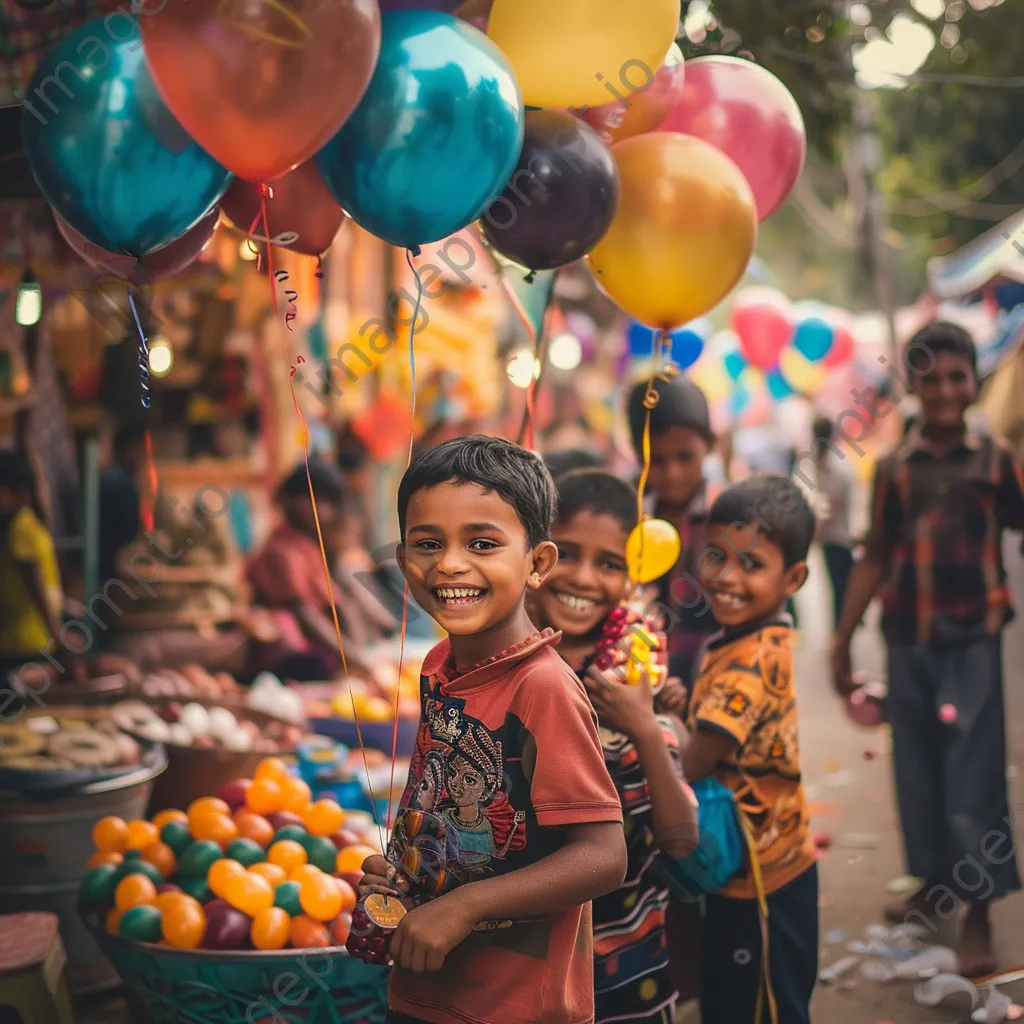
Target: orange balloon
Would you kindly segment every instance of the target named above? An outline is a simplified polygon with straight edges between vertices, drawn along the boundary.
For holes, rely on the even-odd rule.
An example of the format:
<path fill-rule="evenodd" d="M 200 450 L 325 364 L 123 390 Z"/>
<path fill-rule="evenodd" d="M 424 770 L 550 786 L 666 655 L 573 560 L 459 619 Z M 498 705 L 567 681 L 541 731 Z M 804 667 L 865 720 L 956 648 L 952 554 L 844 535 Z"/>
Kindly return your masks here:
<path fill-rule="evenodd" d="M 273 888 L 287 880 L 288 875 L 284 868 L 268 862 L 261 862 L 250 866 L 248 870 L 252 873 L 260 876 L 270 883 Z"/>
<path fill-rule="evenodd" d="M 656 329 L 672 330 L 701 316 L 716 306 L 742 278 L 752 256 L 757 236 L 757 209 L 752 191 L 741 171 L 730 159 L 704 141 L 672 132 L 631 137 L 611 148 L 620 172 L 620 204 L 610 229 L 586 259 L 599 284 L 620 308 L 639 322 Z"/>
<path fill-rule="evenodd" d="M 321 836 L 330 836 L 337 832 L 341 827 L 345 817 L 344 811 L 336 801 L 328 799 L 321 799 L 307 807 L 303 815 L 304 822 L 307 829 L 312 835 Z"/>
<path fill-rule="evenodd" d="M 294 777 L 290 777 L 279 784 L 281 788 L 283 803 L 283 809 L 301 815 L 310 804 L 312 795 L 310 787 L 301 779 Z"/>
<path fill-rule="evenodd" d="M 281 785 L 277 780 L 267 777 L 255 779 L 247 791 L 247 806 L 256 813 L 263 815 L 275 813 L 284 809 L 284 793 Z"/>
<path fill-rule="evenodd" d="M 92 834 L 93 841 L 98 850 L 104 852 L 115 852 L 122 853 L 128 849 L 128 827 L 126 822 L 119 817 L 109 816 L 101 819 L 94 827 Z"/>
<path fill-rule="evenodd" d="M 269 849 L 267 855 L 268 861 L 272 864 L 280 867 L 290 874 L 296 869 L 307 864 L 308 854 L 304 847 L 294 840 L 283 839 L 273 844 Z"/>
<path fill-rule="evenodd" d="M 153 865 L 165 879 L 172 876 L 176 867 L 176 858 L 174 852 L 166 843 L 157 842 L 141 850 L 141 859 Z"/>
<path fill-rule="evenodd" d="M 231 859 L 221 859 L 212 864 L 207 874 L 207 883 L 211 891 L 220 898 L 226 899 L 228 886 L 231 881 L 245 873 L 245 868 L 238 862 Z"/>
<path fill-rule="evenodd" d="M 188 820 L 187 814 L 183 811 L 175 809 L 167 809 L 156 814 L 152 820 L 154 825 L 161 831 L 165 825 L 172 823 L 180 823 L 187 824 Z"/>
<path fill-rule="evenodd" d="M 286 4 L 276 0 L 193 0 L 166 5 L 156 16 L 139 18 L 146 59 L 160 94 L 187 133 L 224 166 L 239 177 L 252 182 L 270 182 L 314 156 L 349 118 L 367 90 L 379 54 L 381 33 L 380 13 L 376 0 L 291 0 Z"/>
<path fill-rule="evenodd" d="M 273 837 L 275 830 L 267 819 L 247 808 L 243 807 L 236 811 L 233 818 L 238 830 L 239 837 L 253 840 L 265 849 Z"/>
<path fill-rule="evenodd" d="M 127 876 L 120 881 L 115 890 L 115 906 L 122 911 L 126 911 L 134 907 L 142 905 L 155 905 L 157 896 L 155 885 L 145 874 L 133 874 Z"/>
<path fill-rule="evenodd" d="M 253 920 L 250 933 L 253 944 L 257 950 L 276 950 L 284 948 L 289 940 L 291 928 L 291 919 L 286 911 L 278 907 L 272 906 L 258 913 Z"/>
<path fill-rule="evenodd" d="M 323 923 L 305 915 L 299 915 L 290 920 L 290 942 L 292 947 L 296 949 L 302 949 L 314 947 L 329 947 L 333 945 L 328 930 Z"/>
<path fill-rule="evenodd" d="M 274 890 L 268 881 L 258 875 L 243 871 L 241 875 L 230 878 L 226 883 L 224 899 L 236 909 L 252 917 L 272 906 L 274 902 Z"/>
<path fill-rule="evenodd" d="M 87 869 L 91 869 L 95 867 L 108 864 L 117 865 L 123 862 L 123 854 L 111 851 L 107 852 L 100 850 L 91 855 L 87 862 Z"/>
<path fill-rule="evenodd" d="M 212 814 L 196 819 L 191 826 L 192 835 L 197 840 L 209 840 L 217 843 L 223 848 L 238 837 L 238 827 L 229 815 Z"/>

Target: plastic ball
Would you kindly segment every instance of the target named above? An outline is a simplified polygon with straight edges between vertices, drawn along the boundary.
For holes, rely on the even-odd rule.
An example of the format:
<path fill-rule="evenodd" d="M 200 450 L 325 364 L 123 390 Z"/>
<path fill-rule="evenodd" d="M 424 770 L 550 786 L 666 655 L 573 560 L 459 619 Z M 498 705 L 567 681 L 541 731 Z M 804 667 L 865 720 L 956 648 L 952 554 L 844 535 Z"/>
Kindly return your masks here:
<path fill-rule="evenodd" d="M 334 881 L 342 897 L 342 911 L 350 910 L 358 901 L 358 897 L 356 889 L 344 879 L 335 878 Z"/>
<path fill-rule="evenodd" d="M 242 875 L 230 878 L 226 884 L 225 898 L 231 906 L 251 917 L 272 906 L 274 902 L 274 891 L 268 882 L 260 876 L 243 871 Z"/>
<path fill-rule="evenodd" d="M 119 935 L 119 925 L 123 912 L 114 907 L 109 910 L 105 916 L 104 925 L 105 930 L 108 934 Z"/>
<path fill-rule="evenodd" d="M 159 841 L 141 850 L 142 860 L 154 866 L 165 878 L 173 875 L 176 867 L 176 858 L 174 852 L 168 844 Z"/>
<path fill-rule="evenodd" d="M 254 918 L 251 927 L 251 939 L 254 946 L 260 950 L 278 950 L 284 948 L 289 941 L 291 928 L 291 919 L 286 911 L 278 907 L 273 906 L 259 912 Z"/>
<path fill-rule="evenodd" d="M 245 867 L 235 860 L 225 858 L 214 862 L 210 867 L 206 878 L 206 882 L 210 889 L 216 896 L 226 899 L 228 886 L 231 880 L 245 873 Z"/>
<path fill-rule="evenodd" d="M 120 817 L 108 816 L 101 819 L 94 827 L 92 834 L 94 844 L 99 851 L 123 853 L 128 847 L 128 824 Z"/>
<path fill-rule="evenodd" d="M 354 846 L 338 851 L 336 856 L 335 869 L 338 874 L 346 874 L 363 870 L 363 864 L 368 857 L 377 855 L 373 849 L 367 846 Z"/>
<path fill-rule="evenodd" d="M 181 899 L 167 906 L 162 913 L 162 931 L 163 937 L 171 947 L 184 950 L 196 949 L 201 945 L 205 936 L 207 922 L 203 907 L 194 899 L 183 894 Z"/>
<path fill-rule="evenodd" d="M 207 949 L 232 950 L 242 949 L 248 944 L 251 922 L 248 916 L 228 905 L 223 904 L 215 907 L 206 907 L 207 924 L 203 947 Z"/>
<path fill-rule="evenodd" d="M 114 903 L 115 890 L 120 880 L 118 874 L 118 866 L 111 864 L 103 864 L 88 870 L 81 882 L 79 898 L 84 907 L 89 908 L 108 906 Z"/>
<path fill-rule="evenodd" d="M 122 853 L 112 852 L 97 851 L 90 856 L 86 864 L 87 869 L 91 869 L 103 865 L 112 865 L 116 866 L 122 863 L 124 859 Z"/>
<path fill-rule="evenodd" d="M 330 935 L 326 927 L 323 923 L 305 915 L 301 915 L 291 919 L 290 926 L 290 945 L 297 950 L 316 947 L 325 948 L 332 946 Z"/>
<path fill-rule="evenodd" d="M 205 877 L 194 877 L 182 881 L 182 888 L 185 893 L 204 905 L 208 904 L 212 898 L 213 894 Z"/>
<path fill-rule="evenodd" d="M 156 886 L 163 882 L 164 878 L 160 871 L 152 864 L 139 858 L 127 858 L 116 868 L 118 881 L 133 875 L 141 875 L 147 877 Z"/>
<path fill-rule="evenodd" d="M 124 911 L 119 922 L 119 933 L 121 937 L 134 941 L 150 943 L 157 943 L 162 937 L 162 915 L 156 907 L 151 905 L 136 905 Z"/>
<path fill-rule="evenodd" d="M 228 844 L 225 851 L 225 856 L 240 863 L 247 868 L 255 864 L 265 861 L 267 857 L 259 844 L 250 839 L 238 838 Z"/>
<path fill-rule="evenodd" d="M 270 814 L 284 809 L 284 802 L 285 796 L 281 785 L 275 779 L 257 777 L 249 788 L 247 795 L 247 802 L 250 809 L 258 814 Z"/>
<path fill-rule="evenodd" d="M 335 880 L 330 875 L 321 875 L 320 879 L 308 879 L 301 883 L 299 898 L 302 909 L 308 916 L 323 922 L 329 921 L 336 917 L 343 910 L 343 895 Z"/>
<path fill-rule="evenodd" d="M 327 873 L 333 873 L 336 868 L 337 851 L 333 843 L 327 837 L 313 836 L 308 836 L 306 841 L 302 843 L 307 852 L 309 862 Z"/>
<path fill-rule="evenodd" d="M 272 843 L 276 843 L 285 840 L 293 840 L 303 845 L 309 834 L 303 825 L 288 824 L 278 829 L 273 836 Z"/>
<path fill-rule="evenodd" d="M 197 840 L 208 840 L 216 843 L 223 849 L 238 837 L 238 830 L 232 818 L 228 815 L 209 814 L 192 821 L 191 828 L 193 837 Z"/>
<path fill-rule="evenodd" d="M 274 757 L 268 757 L 259 762 L 254 773 L 254 780 L 263 779 L 271 779 L 279 782 L 291 777 L 287 765 L 282 759 Z"/>
<path fill-rule="evenodd" d="M 246 808 L 240 808 L 233 817 L 240 838 L 251 839 L 264 849 L 269 845 L 274 836 L 274 828 L 266 818 Z"/>
<path fill-rule="evenodd" d="M 306 850 L 298 841 L 286 839 L 275 843 L 270 847 L 267 853 L 267 858 L 269 862 L 282 868 L 290 874 L 297 868 L 308 863 L 308 855 Z"/>
<path fill-rule="evenodd" d="M 164 824 L 160 831 L 160 840 L 169 846 L 178 858 L 192 845 L 193 839 L 187 822 L 176 820 Z"/>
<path fill-rule="evenodd" d="M 222 858 L 222 851 L 217 843 L 207 840 L 200 840 L 193 843 L 180 858 L 178 866 L 180 875 L 186 879 L 205 878 L 212 864 Z"/>
<path fill-rule="evenodd" d="M 143 874 L 134 874 L 122 879 L 117 885 L 115 892 L 115 906 L 123 911 L 142 905 L 155 905 L 157 896 L 155 884 Z"/>
<path fill-rule="evenodd" d="M 270 883 L 272 887 L 276 887 L 287 881 L 287 872 L 280 866 L 266 862 L 252 864 L 248 869 L 250 872 L 256 874 L 265 879 Z"/>
<path fill-rule="evenodd" d="M 328 924 L 328 932 L 333 945 L 337 947 L 344 947 L 347 943 L 351 931 L 352 921 L 352 915 L 349 910 L 345 910 L 336 918 Z"/>
<path fill-rule="evenodd" d="M 231 808 L 225 801 L 217 797 L 203 797 L 195 800 L 188 806 L 187 815 L 190 825 L 194 825 L 195 821 L 210 815 L 224 815 L 231 817 Z"/>
<path fill-rule="evenodd" d="M 165 914 L 169 908 L 185 901 L 197 902 L 193 898 L 183 891 L 176 889 L 171 891 L 158 892 L 155 902 L 155 906 Z"/>
<path fill-rule="evenodd" d="M 164 826 L 170 823 L 175 822 L 186 824 L 188 823 L 188 817 L 185 812 L 177 809 L 167 809 L 160 812 L 153 817 L 152 822 L 158 829 L 162 830 Z"/>
<path fill-rule="evenodd" d="M 284 910 L 292 917 L 302 915 L 302 908 L 300 900 L 301 884 L 297 881 L 289 881 L 281 882 L 275 889 L 274 905 Z"/>
<path fill-rule="evenodd" d="M 282 793 L 282 809 L 302 815 L 310 804 L 313 797 L 309 785 L 299 778 L 289 777 L 279 783 Z"/>
<path fill-rule="evenodd" d="M 127 824 L 126 832 L 127 848 L 133 850 L 142 850 L 152 845 L 160 840 L 159 829 L 151 822 L 144 820 L 133 820 Z"/>
<path fill-rule="evenodd" d="M 344 811 L 336 801 L 325 799 L 320 799 L 306 808 L 303 817 L 307 830 L 312 834 L 318 836 L 330 836 L 340 829 L 345 817 Z"/>
<path fill-rule="evenodd" d="M 289 873 L 289 881 L 293 881 L 302 884 L 307 880 L 319 878 L 324 873 L 314 865 L 306 863 L 299 866 Z"/>

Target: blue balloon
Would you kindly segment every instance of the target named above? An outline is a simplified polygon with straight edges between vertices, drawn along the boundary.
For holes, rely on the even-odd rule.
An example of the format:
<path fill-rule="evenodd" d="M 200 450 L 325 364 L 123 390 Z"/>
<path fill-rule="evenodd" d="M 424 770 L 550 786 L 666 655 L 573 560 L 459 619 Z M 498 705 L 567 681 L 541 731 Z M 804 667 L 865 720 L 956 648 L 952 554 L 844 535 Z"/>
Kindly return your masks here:
<path fill-rule="evenodd" d="M 524 139 L 524 105 L 514 74 L 502 52 L 479 30 L 448 14 L 426 11 L 400 11 L 383 16 L 381 56 L 366 95 L 350 119 L 316 157 L 319 167 L 338 203 L 362 228 L 394 245 L 412 249 L 442 239 L 472 223 L 504 189 L 516 168 Z"/>
<path fill-rule="evenodd" d="M 774 369 L 767 372 L 765 378 L 768 391 L 773 400 L 780 401 L 795 393 L 778 369 Z"/>
<path fill-rule="evenodd" d="M 831 348 L 835 337 L 835 330 L 831 325 L 822 319 L 813 317 L 799 323 L 796 329 L 793 341 L 793 346 L 812 363 L 817 362 L 825 357 Z"/>
<path fill-rule="evenodd" d="M 748 362 L 742 353 L 739 350 L 735 349 L 726 353 L 723 359 L 723 364 L 727 373 L 732 380 L 738 381 L 749 366 Z"/>
<path fill-rule="evenodd" d="M 704 350 L 705 339 L 697 328 L 704 328 L 703 321 L 694 321 L 693 324 L 680 328 L 670 334 L 671 346 L 671 359 L 681 369 L 686 369 L 695 364 Z M 656 331 L 638 322 L 632 322 L 627 337 L 630 355 L 636 359 L 650 359 Z"/>
<path fill-rule="evenodd" d="M 107 30 L 104 19 L 94 19 L 73 30 L 42 57 L 23 103 L 22 138 L 29 166 L 46 200 L 80 234 L 109 252 L 140 257 L 181 237 L 211 209 L 226 189 L 232 176 L 187 135 L 160 99 L 146 65 L 138 34 L 118 43 Z"/>

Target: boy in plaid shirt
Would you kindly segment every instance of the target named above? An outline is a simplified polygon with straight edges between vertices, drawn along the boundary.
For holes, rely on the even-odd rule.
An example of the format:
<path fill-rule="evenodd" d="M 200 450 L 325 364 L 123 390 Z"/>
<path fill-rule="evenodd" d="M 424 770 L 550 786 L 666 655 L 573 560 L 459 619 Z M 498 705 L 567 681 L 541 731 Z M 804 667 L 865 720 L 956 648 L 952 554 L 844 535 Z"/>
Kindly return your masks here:
<path fill-rule="evenodd" d="M 876 469 L 871 525 L 865 556 L 851 577 L 833 651 L 834 686 L 843 698 L 852 694 L 850 640 L 872 598 L 881 591 L 889 670 L 889 712 L 893 736 L 897 794 L 909 871 L 925 883 L 914 894 L 885 908 L 892 921 L 948 919 L 967 906 L 959 941 L 960 973 L 973 978 L 995 970 L 988 911 L 992 901 L 1020 888 L 1007 796 L 1001 631 L 1014 615 L 1001 554 L 1002 531 L 1024 529 L 1024 477 L 1006 445 L 968 426 L 964 414 L 977 396 L 976 352 L 970 334 L 951 323 L 933 323 L 915 334 L 904 357 L 922 417 Z"/>

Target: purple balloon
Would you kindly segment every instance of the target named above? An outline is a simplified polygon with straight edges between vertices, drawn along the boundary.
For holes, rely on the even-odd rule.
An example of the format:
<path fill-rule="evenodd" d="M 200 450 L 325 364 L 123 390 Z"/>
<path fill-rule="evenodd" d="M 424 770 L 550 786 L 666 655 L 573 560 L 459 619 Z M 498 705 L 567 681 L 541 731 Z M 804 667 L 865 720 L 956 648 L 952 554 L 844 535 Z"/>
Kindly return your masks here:
<path fill-rule="evenodd" d="M 531 271 L 551 270 L 571 264 L 591 251 L 608 231 L 617 210 L 620 190 L 618 169 L 612 155 L 592 129 L 569 113 L 551 110 L 526 112 L 524 145 L 515 174 L 502 195 L 494 199 L 486 208 L 479 226 L 487 240 L 499 253 Z"/>
<path fill-rule="evenodd" d="M 439 11 L 445 13 L 453 13 L 456 8 L 460 6 L 463 0 L 380 0 L 380 9 L 382 14 L 398 11 L 411 10 L 426 10 Z"/>

